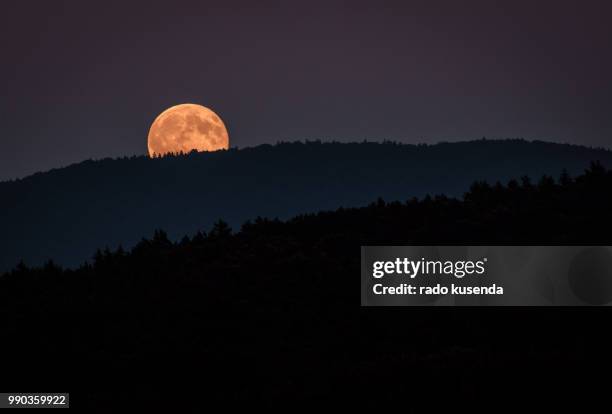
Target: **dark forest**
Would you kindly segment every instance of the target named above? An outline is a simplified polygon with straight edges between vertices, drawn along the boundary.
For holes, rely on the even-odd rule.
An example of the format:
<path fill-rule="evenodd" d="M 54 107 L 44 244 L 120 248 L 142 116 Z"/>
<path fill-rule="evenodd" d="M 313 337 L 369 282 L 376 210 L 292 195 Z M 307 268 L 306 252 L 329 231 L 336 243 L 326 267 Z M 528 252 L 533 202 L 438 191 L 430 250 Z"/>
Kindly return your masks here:
<path fill-rule="evenodd" d="M 473 182 L 480 180 L 499 180 L 503 182 L 525 175 L 536 179 L 544 175 L 558 176 L 564 168 L 571 175 L 581 174 L 594 159 L 607 168 L 612 168 L 612 152 L 602 149 L 517 139 L 500 141 L 486 140 L 430 145 L 409 145 L 390 142 L 328 143 L 316 141 L 284 143 L 209 153 L 196 153 L 152 159 L 143 156 L 88 161 L 10 182 L 0 183 L 0 225 L 3 235 L 0 245 L 0 272 L 12 269 L 21 259 L 30 265 L 39 265 L 50 259 L 61 265 L 75 267 L 86 261 L 97 248 L 133 248 L 142 236 L 152 235 L 155 229 L 163 228 L 172 242 L 211 226 L 219 219 L 236 228 L 257 216 L 287 220 L 300 214 L 334 210 L 340 207 L 363 207 L 380 197 L 390 202 L 414 197 L 422 198 L 429 194 L 443 194 L 449 197 L 461 197 Z"/>
<path fill-rule="evenodd" d="M 51 262 L 38 268 L 22 263 L 0 279 L 0 304 L 4 314 L 21 315 L 6 321 L 4 344 L 16 353 L 37 355 L 29 361 L 11 361 L 5 368 L 20 367 L 18 377 L 26 372 L 43 382 L 50 373 L 41 364 L 46 355 L 63 355 L 80 362 L 65 368 L 68 378 L 88 381 L 87 402 L 105 407 L 105 389 L 114 389 L 114 398 L 147 405 L 174 407 L 179 390 L 186 389 L 183 404 L 191 403 L 189 390 L 211 403 L 248 405 L 254 401 L 273 407 L 289 402 L 316 406 L 321 403 L 342 405 L 351 393 L 363 393 L 362 405 L 378 407 L 399 388 L 427 394 L 433 380 L 454 383 L 454 391 L 467 398 L 492 397 L 529 366 L 542 374 L 523 379 L 523 386 L 535 394 L 538 390 L 571 386 L 554 382 L 555 370 L 582 369 L 596 351 L 605 348 L 602 327 L 608 313 L 604 310 L 575 309 L 552 312 L 545 308 L 506 311 L 502 309 L 363 308 L 359 307 L 359 245 L 394 244 L 609 244 L 612 227 L 612 172 L 597 163 L 575 178 L 564 172 L 557 177 L 545 176 L 532 182 L 527 176 L 504 183 L 475 182 L 462 199 L 439 196 L 390 203 L 380 199 L 367 206 L 297 216 L 285 221 L 256 218 L 235 231 L 220 220 L 212 228 L 172 242 L 161 229 L 131 249 L 100 249 L 86 265 L 68 271 Z M 161 392 L 139 399 L 139 390 L 173 390 L 172 394 Z M 600 286 L 610 302 L 611 286 Z M 33 365 L 28 372 L 20 364 Z"/>

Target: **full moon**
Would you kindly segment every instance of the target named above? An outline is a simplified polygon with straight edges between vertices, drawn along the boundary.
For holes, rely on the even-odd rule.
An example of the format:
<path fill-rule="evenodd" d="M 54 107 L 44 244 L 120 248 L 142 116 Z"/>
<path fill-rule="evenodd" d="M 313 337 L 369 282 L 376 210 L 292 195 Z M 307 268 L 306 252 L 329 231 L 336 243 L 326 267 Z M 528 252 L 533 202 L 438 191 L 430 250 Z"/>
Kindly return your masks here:
<path fill-rule="evenodd" d="M 181 152 L 186 153 L 193 151 L 214 151 L 229 148 L 229 138 L 227 130 L 223 122 L 217 114 L 204 106 L 193 104 L 181 104 L 167 109 L 156 118 L 151 127 L 148 136 L 148 151 L 150 156 Z"/>

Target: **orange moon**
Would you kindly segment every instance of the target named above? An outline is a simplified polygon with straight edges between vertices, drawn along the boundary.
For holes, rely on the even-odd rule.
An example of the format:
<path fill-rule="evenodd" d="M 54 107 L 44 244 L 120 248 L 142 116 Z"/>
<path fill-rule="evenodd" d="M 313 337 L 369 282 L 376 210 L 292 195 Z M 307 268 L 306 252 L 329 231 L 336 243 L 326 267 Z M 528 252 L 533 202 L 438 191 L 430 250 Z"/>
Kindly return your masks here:
<path fill-rule="evenodd" d="M 229 148 L 229 136 L 226 128 L 220 117 L 213 111 L 203 106 L 194 104 L 181 104 L 167 109 L 156 118 L 151 127 L 148 136 L 148 150 L 150 156 L 181 152 L 186 153 L 193 151 L 214 151 Z"/>

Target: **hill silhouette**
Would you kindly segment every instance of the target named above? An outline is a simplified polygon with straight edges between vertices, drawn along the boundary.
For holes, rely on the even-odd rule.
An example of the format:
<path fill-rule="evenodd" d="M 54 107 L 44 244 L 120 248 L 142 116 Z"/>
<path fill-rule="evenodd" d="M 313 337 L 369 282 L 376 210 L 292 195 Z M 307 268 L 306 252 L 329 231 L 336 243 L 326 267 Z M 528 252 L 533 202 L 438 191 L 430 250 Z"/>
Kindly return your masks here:
<path fill-rule="evenodd" d="M 4 327 L 4 350 L 13 357 L 3 365 L 4 376 L 16 384 L 35 377 L 44 385 L 87 388 L 84 399 L 90 404 L 111 407 L 122 401 L 151 407 L 199 404 L 283 405 L 358 405 L 375 409 L 397 403 L 398 393 L 456 396 L 472 401 L 493 397 L 520 376 L 522 397 L 546 389 L 572 393 L 577 386 L 561 374 L 590 366 L 589 357 L 607 352 L 606 328 L 610 311 L 522 309 L 463 309 L 439 310 L 420 308 L 373 309 L 359 308 L 359 246 L 369 244 L 611 244 L 612 173 L 595 162 L 586 173 L 573 179 L 565 173 L 556 180 L 546 175 L 535 183 L 526 178 L 497 185 L 475 182 L 462 200 L 443 196 L 398 202 L 379 200 L 363 207 L 301 215 L 287 221 L 260 219 L 247 222 L 234 233 L 225 222 L 217 222 L 211 230 L 172 242 L 161 229 L 150 239 L 140 241 L 132 250 L 99 250 L 93 262 L 68 271 L 51 262 L 38 269 L 22 264 L 0 279 L 0 308 L 2 315 L 11 315 Z M 55 370 L 48 370 L 48 360 L 71 361 L 63 367 L 66 380 Z M 112 378 L 112 392 L 105 391 L 108 378 Z M 612 291 L 603 293 L 611 302 Z"/>
<path fill-rule="evenodd" d="M 285 143 L 211 153 L 198 153 L 154 159 L 138 157 L 89 161 L 14 181 L 0 183 L 0 226 L 2 233 L 0 244 L 0 270 L 6 270 L 22 259 L 31 264 L 40 264 L 51 258 L 60 264 L 74 266 L 90 258 L 91 252 L 98 247 L 131 247 L 144 235 L 151 235 L 156 228 L 164 228 L 172 240 L 211 226 L 219 218 L 237 227 L 246 220 L 258 216 L 285 219 L 297 214 L 345 207 L 362 206 L 379 196 L 387 200 L 401 200 L 433 194 L 460 196 L 474 180 L 502 181 L 522 175 L 538 177 L 544 174 L 557 175 L 565 168 L 571 175 L 583 171 L 591 161 L 598 160 L 605 166 L 612 166 L 612 152 L 576 146 L 518 140 L 495 141 L 480 140 L 468 142 L 431 145 L 407 145 L 391 143 Z"/>

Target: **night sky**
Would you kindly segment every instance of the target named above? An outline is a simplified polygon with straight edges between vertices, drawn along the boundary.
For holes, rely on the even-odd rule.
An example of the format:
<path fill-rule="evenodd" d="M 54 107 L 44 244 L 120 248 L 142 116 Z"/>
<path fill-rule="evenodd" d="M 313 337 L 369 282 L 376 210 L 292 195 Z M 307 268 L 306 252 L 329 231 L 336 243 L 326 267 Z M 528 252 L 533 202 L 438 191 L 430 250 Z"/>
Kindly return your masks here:
<path fill-rule="evenodd" d="M 545 2 L 463 1 L 292 1 L 273 3 L 257 1 L 44 1 L 3 2 L 0 17 L 1 76 L 0 107 L 0 181 L 88 159 L 147 153 L 146 139 L 149 126 L 162 110 L 177 103 L 192 102 L 210 107 L 223 118 L 229 130 L 231 146 L 244 147 L 283 140 L 314 139 L 352 141 L 388 139 L 411 143 L 470 139 L 520 137 L 612 148 L 612 8 L 603 1 Z"/>

